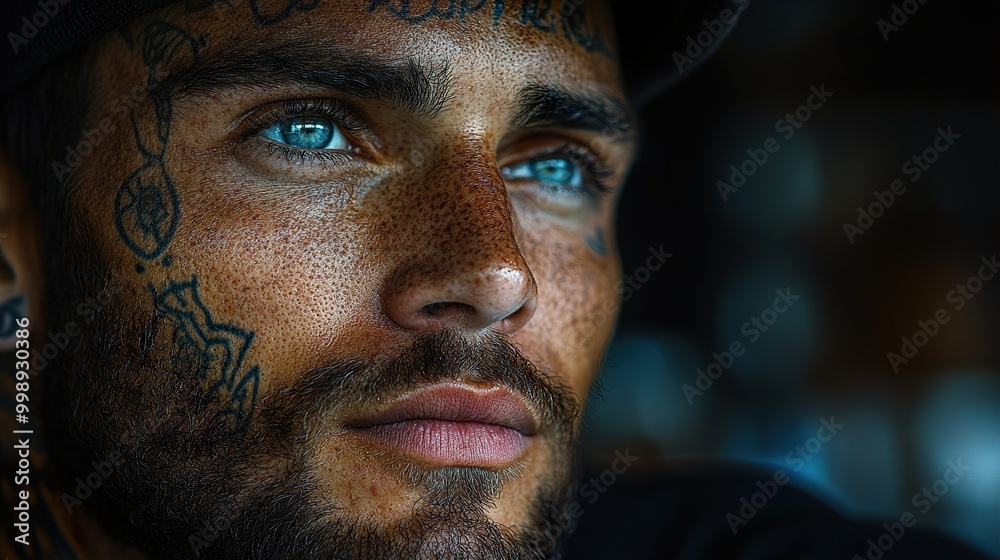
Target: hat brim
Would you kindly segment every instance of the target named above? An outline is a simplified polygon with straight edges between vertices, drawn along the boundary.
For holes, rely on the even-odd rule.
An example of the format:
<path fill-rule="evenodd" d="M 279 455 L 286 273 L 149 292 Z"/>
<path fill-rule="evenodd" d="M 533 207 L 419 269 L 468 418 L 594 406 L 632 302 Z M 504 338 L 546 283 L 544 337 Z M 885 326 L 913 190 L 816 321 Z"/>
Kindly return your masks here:
<path fill-rule="evenodd" d="M 709 59 L 731 32 L 744 9 L 749 5 L 749 0 L 687 0 L 652 4 L 633 2 L 613 2 L 613 9 L 617 29 L 622 70 L 632 104 L 640 109 L 653 101 L 656 97 L 676 84 Z"/>

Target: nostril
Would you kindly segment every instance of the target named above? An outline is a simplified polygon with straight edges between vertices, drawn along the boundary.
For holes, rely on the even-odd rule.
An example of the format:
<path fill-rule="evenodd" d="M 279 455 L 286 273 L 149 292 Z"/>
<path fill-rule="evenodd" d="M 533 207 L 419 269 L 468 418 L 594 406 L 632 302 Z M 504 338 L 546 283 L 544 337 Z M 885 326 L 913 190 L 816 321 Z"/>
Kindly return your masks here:
<path fill-rule="evenodd" d="M 537 290 L 530 272 L 522 261 L 518 266 L 477 266 L 446 275 L 439 273 L 429 274 L 421 268 L 408 268 L 397 271 L 387 280 L 380 298 L 383 312 L 388 319 L 403 329 L 427 332 L 453 328 L 469 331 L 497 330 L 510 334 L 522 326 L 533 316 Z"/>
<path fill-rule="evenodd" d="M 435 317 L 440 315 L 450 308 L 463 313 L 475 312 L 475 310 L 472 306 L 459 302 L 449 302 L 437 302 L 426 305 L 420 310 L 430 316 Z"/>
<path fill-rule="evenodd" d="M 442 312 L 449 304 L 449 302 L 437 302 L 431 304 L 425 305 L 422 310 L 424 312 L 432 316 L 436 316 Z"/>

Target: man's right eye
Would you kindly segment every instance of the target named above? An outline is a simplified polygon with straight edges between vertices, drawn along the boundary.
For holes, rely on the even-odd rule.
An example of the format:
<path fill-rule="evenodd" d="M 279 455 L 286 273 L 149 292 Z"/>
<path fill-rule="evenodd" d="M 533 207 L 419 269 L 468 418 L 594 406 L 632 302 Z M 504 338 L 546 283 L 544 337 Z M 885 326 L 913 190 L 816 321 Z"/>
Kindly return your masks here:
<path fill-rule="evenodd" d="M 260 131 L 262 136 L 294 148 L 304 150 L 350 150 L 351 146 L 344 132 L 328 118 L 317 116 L 298 116 L 288 118 Z"/>

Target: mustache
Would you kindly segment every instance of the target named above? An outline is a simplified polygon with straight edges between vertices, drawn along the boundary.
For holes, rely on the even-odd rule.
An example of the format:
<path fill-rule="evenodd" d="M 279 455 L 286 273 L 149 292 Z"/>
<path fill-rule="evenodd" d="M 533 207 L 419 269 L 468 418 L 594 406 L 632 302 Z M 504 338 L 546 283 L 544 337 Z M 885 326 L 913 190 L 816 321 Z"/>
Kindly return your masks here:
<path fill-rule="evenodd" d="M 542 429 L 558 430 L 565 435 L 581 412 L 581 407 L 571 390 L 556 375 L 543 370 L 523 355 L 519 348 L 505 335 L 491 330 L 472 339 L 455 330 L 445 330 L 420 336 L 407 348 L 398 354 L 374 359 L 349 358 L 305 371 L 301 380 L 262 399 L 258 406 L 262 423 L 272 429 L 284 424 L 292 432 L 296 426 L 307 426 L 339 410 L 363 409 L 423 387 L 444 382 L 464 382 L 477 385 L 487 384 L 504 387 L 522 396 L 539 416 Z"/>

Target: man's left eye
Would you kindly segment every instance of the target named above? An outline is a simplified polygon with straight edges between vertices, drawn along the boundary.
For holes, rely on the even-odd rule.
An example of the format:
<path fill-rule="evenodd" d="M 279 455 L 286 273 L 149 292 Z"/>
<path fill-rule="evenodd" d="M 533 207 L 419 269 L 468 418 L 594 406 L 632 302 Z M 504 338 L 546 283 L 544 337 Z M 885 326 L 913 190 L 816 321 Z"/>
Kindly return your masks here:
<path fill-rule="evenodd" d="M 260 135 L 297 149 L 310 150 L 348 150 L 350 145 L 343 131 L 328 118 L 313 116 L 298 116 L 283 120 L 265 129 L 261 130 Z"/>
<path fill-rule="evenodd" d="M 504 167 L 502 171 L 505 177 L 509 179 L 526 179 L 538 181 L 546 184 L 574 189 L 579 189 L 583 187 L 583 171 L 578 164 L 566 157 L 550 157 L 530 160 L 516 165 Z"/>

